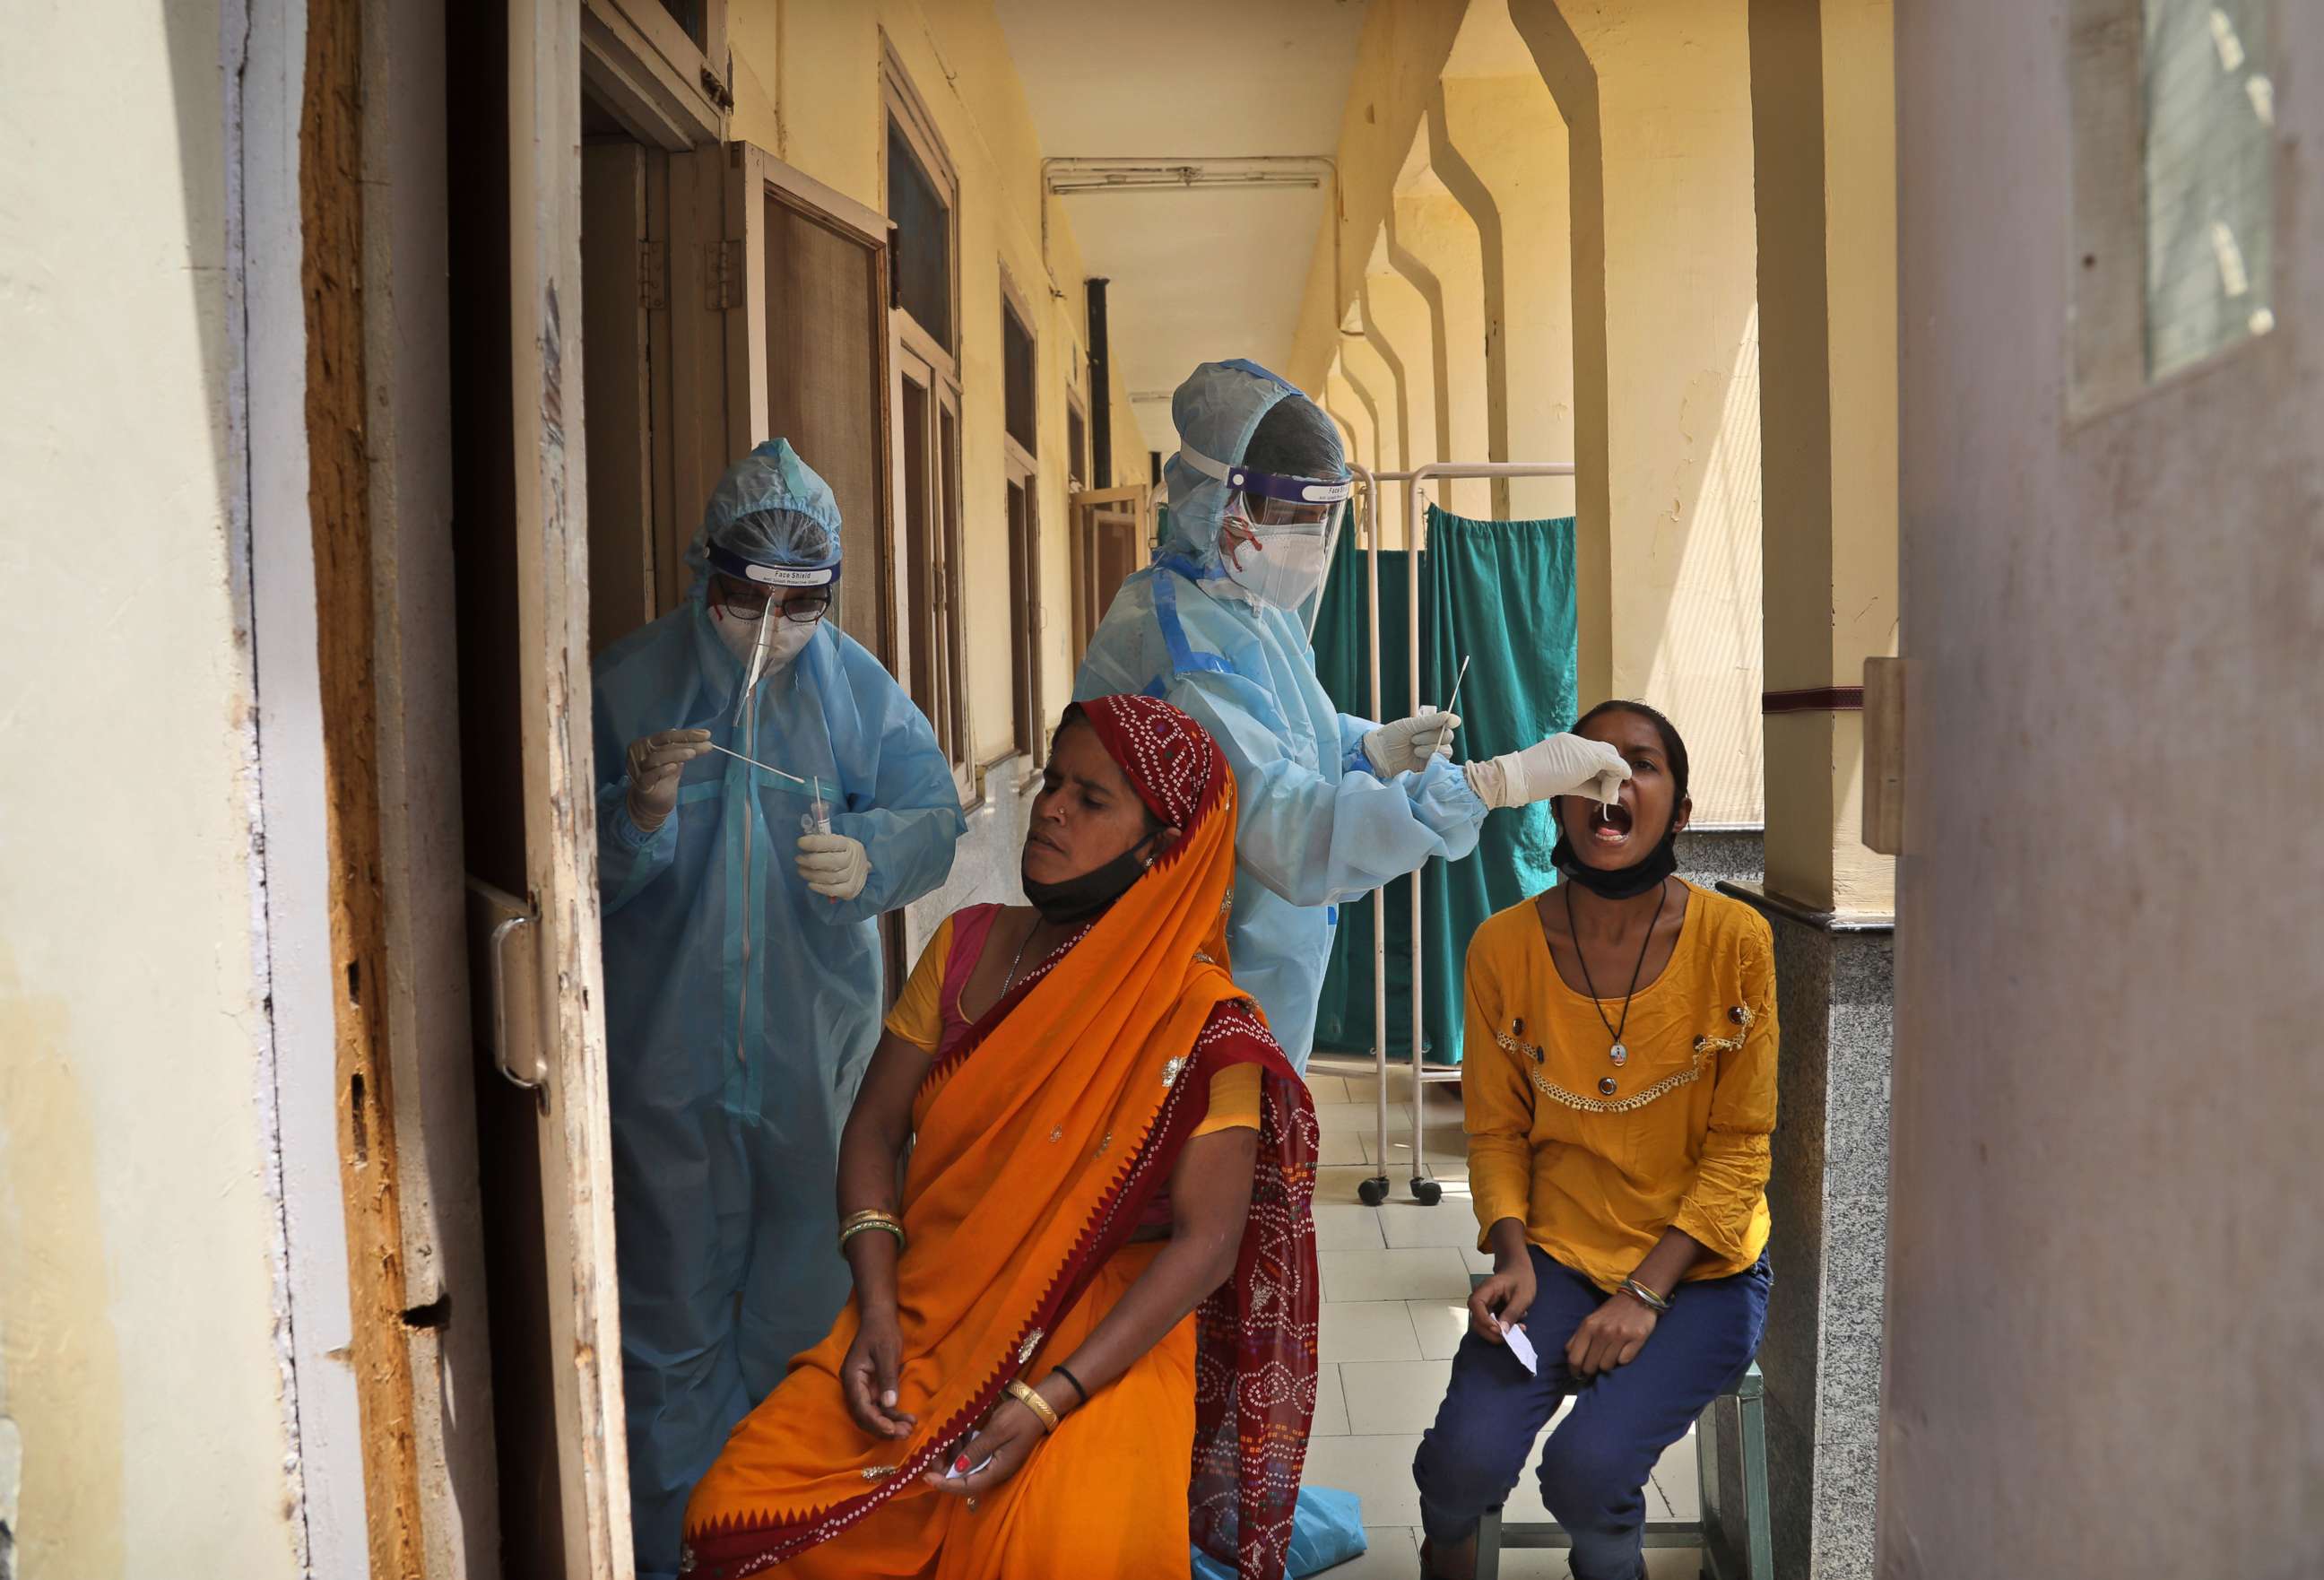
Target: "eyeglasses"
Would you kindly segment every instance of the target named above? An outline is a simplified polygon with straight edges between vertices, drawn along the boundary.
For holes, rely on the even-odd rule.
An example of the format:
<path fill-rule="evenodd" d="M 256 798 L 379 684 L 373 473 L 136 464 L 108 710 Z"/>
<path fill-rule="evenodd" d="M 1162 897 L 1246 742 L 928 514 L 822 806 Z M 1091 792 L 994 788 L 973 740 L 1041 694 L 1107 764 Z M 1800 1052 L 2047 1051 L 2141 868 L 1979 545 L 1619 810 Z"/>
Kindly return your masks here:
<path fill-rule="evenodd" d="M 1277 499 L 1248 490 L 1237 494 L 1242 516 L 1255 527 L 1272 529 L 1304 529 L 1319 531 L 1326 528 L 1339 507 L 1338 502 L 1319 503 Z"/>
<path fill-rule="evenodd" d="M 773 596 L 768 590 L 724 575 L 713 575 L 709 591 L 711 603 L 731 618 L 753 624 L 762 618 Z M 782 617 L 795 623 L 813 624 L 825 617 L 832 601 L 830 592 L 823 589 L 791 589 L 783 595 L 779 607 Z"/>

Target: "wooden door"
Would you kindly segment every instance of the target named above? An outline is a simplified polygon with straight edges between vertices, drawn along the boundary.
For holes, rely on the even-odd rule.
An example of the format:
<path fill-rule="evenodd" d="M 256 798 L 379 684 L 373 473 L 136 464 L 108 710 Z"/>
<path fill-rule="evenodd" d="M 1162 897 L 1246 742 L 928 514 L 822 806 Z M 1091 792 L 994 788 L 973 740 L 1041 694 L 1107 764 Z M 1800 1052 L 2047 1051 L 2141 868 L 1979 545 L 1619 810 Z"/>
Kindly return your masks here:
<path fill-rule="evenodd" d="M 763 439 L 781 436 L 831 487 L 841 513 L 844 565 L 835 607 L 839 625 L 893 670 L 898 663 L 897 606 L 890 576 L 893 498 L 890 451 L 887 222 L 879 215 L 748 143 L 735 143 L 667 156 L 667 208 L 649 219 L 664 226 L 670 262 L 672 523 L 664 558 L 679 562 L 724 469 Z M 672 607 L 689 584 L 683 578 L 662 606 Z"/>
<path fill-rule="evenodd" d="M 464 830 L 476 986 L 481 1210 L 485 1228 L 504 1574 L 530 1580 L 626 1580 L 632 1574 L 622 1409 L 597 896 L 588 659 L 591 620 L 582 375 L 580 55 L 577 11 L 541 0 L 508 0 L 504 7 L 454 8 L 448 105 L 455 146 L 448 256 L 452 291 L 453 478 Z"/>
<path fill-rule="evenodd" d="M 1122 581 L 1148 562 L 1150 533 L 1148 523 L 1149 488 L 1143 485 L 1075 493 L 1069 497 L 1072 519 L 1071 557 L 1074 585 L 1074 661 L 1077 670 L 1095 633 Z"/>

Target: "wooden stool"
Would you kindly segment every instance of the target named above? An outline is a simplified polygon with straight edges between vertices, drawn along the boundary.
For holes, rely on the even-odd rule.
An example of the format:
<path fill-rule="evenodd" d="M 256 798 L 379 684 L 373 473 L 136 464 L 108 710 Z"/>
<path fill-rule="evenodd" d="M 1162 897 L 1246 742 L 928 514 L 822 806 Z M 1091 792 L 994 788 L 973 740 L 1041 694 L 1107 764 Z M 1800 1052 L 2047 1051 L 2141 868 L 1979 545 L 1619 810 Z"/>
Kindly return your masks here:
<path fill-rule="evenodd" d="M 1767 1481 L 1763 1380 L 1755 1361 L 1731 1391 L 1719 1396 L 1704 1411 L 1696 1427 L 1701 1519 L 1646 1522 L 1644 1530 L 1645 1548 L 1700 1549 L 1702 1580 L 1774 1580 Z M 1555 1522 L 1505 1522 L 1499 1506 L 1486 1511 L 1478 1528 L 1476 1580 L 1499 1580 L 1501 1548 L 1563 1548 L 1571 1546 L 1570 1536 Z M 1720 1444 L 1731 1431 L 1740 1455 L 1740 1507 L 1728 1509 L 1721 1501 Z M 1730 1411 L 1732 1425 L 1721 1420 Z"/>

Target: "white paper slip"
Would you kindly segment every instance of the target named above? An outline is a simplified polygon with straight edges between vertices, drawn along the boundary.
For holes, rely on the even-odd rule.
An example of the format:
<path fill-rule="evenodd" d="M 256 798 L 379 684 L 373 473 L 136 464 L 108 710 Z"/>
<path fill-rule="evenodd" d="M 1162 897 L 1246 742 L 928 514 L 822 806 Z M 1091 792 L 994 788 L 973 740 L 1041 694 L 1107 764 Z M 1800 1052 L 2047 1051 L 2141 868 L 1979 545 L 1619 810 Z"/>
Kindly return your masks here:
<path fill-rule="evenodd" d="M 1512 1353 L 1531 1374 L 1538 1376 L 1538 1356 L 1523 1326 L 1505 1326 L 1503 1329 L 1506 1343 Z"/>

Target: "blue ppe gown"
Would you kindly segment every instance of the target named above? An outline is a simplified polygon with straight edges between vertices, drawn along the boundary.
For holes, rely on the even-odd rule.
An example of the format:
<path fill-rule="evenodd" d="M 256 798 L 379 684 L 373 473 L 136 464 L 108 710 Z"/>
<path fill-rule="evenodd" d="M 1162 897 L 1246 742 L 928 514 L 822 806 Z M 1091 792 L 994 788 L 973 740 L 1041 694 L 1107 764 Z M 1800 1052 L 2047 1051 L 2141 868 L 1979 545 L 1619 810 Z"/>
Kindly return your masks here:
<path fill-rule="evenodd" d="M 608 649 L 595 664 L 595 746 L 604 781 L 597 805 L 624 1381 L 637 1569 L 643 1580 L 677 1575 L 686 1500 L 735 1424 L 779 1381 L 790 1356 L 821 1340 L 849 1294 L 850 1270 L 836 1251 L 835 1170 L 839 1132 L 881 1029 L 883 963 L 876 917 L 930 892 L 947 878 L 964 824 L 951 772 L 928 724 L 876 657 L 825 621 L 788 668 L 762 679 L 743 724 L 732 722 L 743 669 L 711 628 L 696 541 L 696 583 L 686 604 Z M 627 811 L 626 746 L 639 736 L 677 728 L 707 729 L 715 744 L 823 784 L 833 831 L 862 843 L 872 867 L 866 888 L 844 903 L 810 892 L 793 865 L 809 791 L 718 753 L 686 764 L 674 814 L 647 836 Z"/>
<path fill-rule="evenodd" d="M 1152 564 L 1124 581 L 1094 635 L 1075 682 L 1076 699 L 1130 692 L 1161 697 L 1192 715 L 1218 740 L 1236 775 L 1240 799 L 1237 877 L 1228 937 L 1234 980 L 1256 998 L 1284 1051 L 1303 1072 L 1310 1054 L 1336 907 L 1439 857 L 1459 859 L 1474 848 L 1486 808 L 1458 768 L 1443 759 L 1384 781 L 1375 775 L 1360 743 L 1375 723 L 1340 713 L 1318 680 L 1305 614 L 1257 604 L 1228 579 L 1216 543 L 1228 500 L 1225 483 L 1173 456 L 1167 468 L 1168 527 Z M 1237 465 L 1266 411 L 1299 392 L 1265 370 L 1240 361 L 1203 365 L 1175 394 L 1173 414 L 1183 443 L 1229 466 Z"/>

